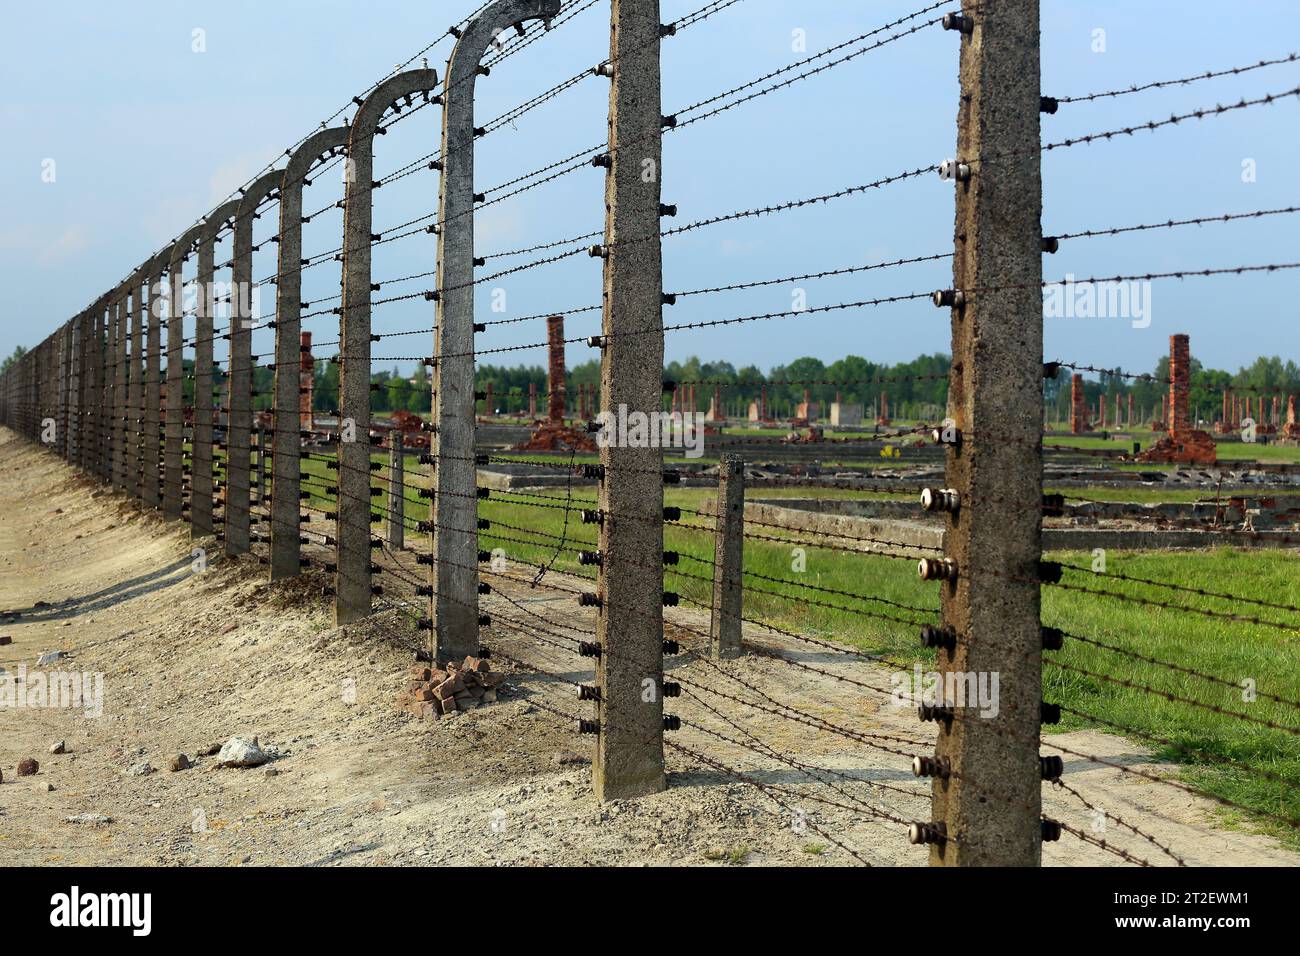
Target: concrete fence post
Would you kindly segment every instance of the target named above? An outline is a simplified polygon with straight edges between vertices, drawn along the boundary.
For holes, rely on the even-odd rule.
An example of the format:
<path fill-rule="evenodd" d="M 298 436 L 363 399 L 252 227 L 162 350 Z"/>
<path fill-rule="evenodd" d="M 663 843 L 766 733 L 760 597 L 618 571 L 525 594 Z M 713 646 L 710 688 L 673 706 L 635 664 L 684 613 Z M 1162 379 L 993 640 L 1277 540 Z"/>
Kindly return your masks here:
<path fill-rule="evenodd" d="M 58 334 L 60 366 L 59 387 L 58 432 L 57 450 L 60 457 L 67 460 L 70 447 L 70 403 L 73 373 L 72 348 L 72 339 L 73 323 L 69 322 L 60 327 Z"/>
<path fill-rule="evenodd" d="M 434 342 L 435 370 L 432 382 L 432 416 L 435 427 L 431 443 L 433 466 L 430 518 L 433 561 L 430 571 L 433 650 L 439 664 L 479 653 L 478 572 L 475 561 L 466 558 L 477 554 L 477 518 L 475 441 L 474 308 L 474 143 L 475 139 L 474 100 L 481 59 L 500 33 L 532 19 L 550 19 L 559 12 L 560 0 L 496 0 L 466 25 L 447 60 L 442 129 L 437 280 L 438 296 Z"/>
<path fill-rule="evenodd" d="M 44 412 L 43 398 L 47 376 L 45 343 L 41 343 L 33 352 L 29 377 L 28 415 L 29 419 L 28 438 L 34 442 L 39 442 Z"/>
<path fill-rule="evenodd" d="M 46 370 L 46 360 L 45 343 L 41 342 L 33 351 L 28 390 L 29 425 L 27 432 L 28 439 L 38 444 L 40 440 L 41 421 L 44 415 L 43 386 Z"/>
<path fill-rule="evenodd" d="M 106 396 L 106 367 L 107 302 L 102 299 L 95 304 L 92 314 L 93 325 L 92 329 L 90 383 L 91 388 L 90 405 L 89 439 L 87 449 L 87 463 L 90 470 L 100 481 L 106 481 L 105 456 Z"/>
<path fill-rule="evenodd" d="M 369 615 L 372 609 L 371 542 L 371 328 L 373 148 L 377 125 L 394 102 L 436 89 L 437 73 L 429 68 L 399 73 L 379 85 L 359 105 L 351 125 L 346 162 L 340 344 L 340 411 L 338 461 L 337 569 L 335 591 L 335 624 L 347 624 Z"/>
<path fill-rule="evenodd" d="M 268 446 L 266 430 L 259 426 L 254 429 L 256 456 L 256 464 L 254 468 L 250 501 L 250 507 L 255 505 L 260 507 L 266 495 L 267 479 L 267 452 Z"/>
<path fill-rule="evenodd" d="M 164 447 L 163 514 L 167 520 L 182 519 L 184 499 L 184 332 L 185 324 L 183 266 L 204 231 L 203 224 L 186 231 L 169 250 L 168 272 L 167 359 L 167 401 Z M 193 476 L 190 515 L 192 537 L 198 537 L 199 503 L 201 496 L 207 499 L 206 524 L 202 534 L 211 534 L 211 472 L 209 467 L 204 496 L 199 495 L 198 441 L 200 416 L 197 411 L 199 406 L 198 365 L 195 361 L 195 396 L 194 437 L 191 448 L 191 472 Z M 196 315 L 203 307 L 204 287 L 200 284 L 195 291 Z M 206 436 L 210 455 L 211 438 L 209 413 L 209 427 Z M 195 341 L 196 356 L 202 346 Z M 210 404 L 211 385 L 209 376 L 208 391 Z M 211 356 L 210 340 L 206 346 Z"/>
<path fill-rule="evenodd" d="M 59 327 L 54 334 L 55 350 L 57 365 L 57 391 L 54 402 L 54 408 L 56 423 L 56 438 L 53 449 L 60 458 L 65 457 L 67 440 L 68 389 L 71 375 L 70 364 L 70 350 L 68 340 L 69 325 L 65 324 Z"/>
<path fill-rule="evenodd" d="M 146 425 L 144 451 L 145 465 L 144 504 L 151 509 L 157 509 L 161 506 L 165 469 L 160 472 L 160 434 L 165 424 L 161 421 L 162 401 L 161 361 L 162 353 L 162 327 L 166 321 L 163 313 L 162 278 L 170 260 L 170 246 L 154 258 L 147 279 L 148 303 L 148 328 L 145 381 L 145 415 Z M 184 399 L 168 390 L 169 405 Z"/>
<path fill-rule="evenodd" d="M 733 658 L 740 655 L 742 646 L 744 490 L 744 462 L 738 456 L 724 456 L 720 464 L 715 539 L 714 578 L 710 636 L 710 648 L 713 659 Z"/>
<path fill-rule="evenodd" d="M 63 456 L 69 464 L 75 464 L 77 453 L 80 378 L 81 370 L 80 352 L 81 342 L 81 316 L 77 315 L 66 323 L 67 375 L 65 383 L 64 436 Z"/>
<path fill-rule="evenodd" d="M 44 444 L 47 450 L 57 454 L 58 440 L 60 372 L 60 361 L 58 336 L 57 332 L 46 339 L 43 346 L 44 363 L 41 394 L 43 406 L 42 410 L 41 437 L 45 438 L 47 421 L 53 424 L 52 441 Z"/>
<path fill-rule="evenodd" d="M 69 439 L 68 458 L 70 463 L 80 468 L 84 433 L 85 391 L 85 377 L 86 371 L 85 352 L 87 315 L 84 311 L 73 319 L 70 328 L 72 379 L 69 401 Z"/>
<path fill-rule="evenodd" d="M 1035 866 L 1041 861 L 1041 778 L 1039 756 L 1042 638 L 1038 568 L 1041 552 L 1042 470 L 1040 413 L 1043 375 L 1042 355 L 1039 0 L 962 0 L 962 16 L 974 29 L 956 33 L 961 47 L 957 162 L 969 164 L 970 174 L 957 180 L 953 290 L 937 302 L 951 306 L 952 354 L 948 409 L 956 440 L 946 450 L 947 486 L 958 494 L 955 510 L 948 510 L 945 555 L 951 563 L 941 584 L 943 622 L 956 633 L 955 650 L 938 652 L 937 663 L 943 674 L 999 675 L 999 715 L 981 718 L 976 706 L 953 708 L 961 719 L 939 720 L 936 755 L 951 767 L 950 775 L 933 779 L 931 825 L 942 824 L 948 838 L 930 842 L 932 866 Z"/>
<path fill-rule="evenodd" d="M 224 552 L 231 557 L 246 553 L 250 550 L 252 388 L 251 336 L 257 321 L 252 313 L 252 270 L 253 222 L 259 206 L 282 184 L 283 170 L 275 170 L 262 175 L 244 191 L 235 213 L 231 270 L 230 321 L 228 334 L 230 355 L 228 385 L 227 469 Z"/>
<path fill-rule="evenodd" d="M 616 429 L 623 412 L 653 415 L 661 408 L 664 340 L 662 321 L 661 183 L 660 6 L 657 0 L 612 0 L 610 57 L 613 77 L 609 103 L 609 163 L 607 167 L 602 330 L 605 337 L 601 366 L 601 462 L 598 596 L 597 735 L 592 775 L 598 800 L 634 798 L 666 787 L 663 753 L 663 455 L 660 447 L 632 447 Z"/>
<path fill-rule="evenodd" d="M 214 317 L 215 311 L 214 266 L 214 251 L 217 235 L 238 212 L 239 200 L 235 199 L 222 205 L 206 219 L 198 233 L 196 286 L 194 422 L 191 456 L 191 539 L 214 535 L 218 529 L 214 514 Z M 229 488 L 227 484 L 226 495 L 229 500 Z"/>
<path fill-rule="evenodd" d="M 90 322 L 89 312 L 85 311 L 75 318 L 75 382 L 73 396 L 72 433 L 71 437 L 70 461 L 80 469 L 85 469 L 85 461 L 88 385 L 88 330 Z"/>
<path fill-rule="evenodd" d="M 144 444 L 147 427 L 144 403 L 144 323 L 147 304 L 143 293 L 149 270 L 147 262 L 132 276 L 129 294 L 130 338 L 128 345 L 128 450 L 127 454 L 128 472 L 128 491 L 135 498 L 143 500 L 145 460 L 144 455 Z"/>
<path fill-rule="evenodd" d="M 113 485 L 122 490 L 128 490 L 128 406 L 127 375 L 129 362 L 127 334 L 128 312 L 128 291 L 125 285 L 119 289 L 115 305 L 115 331 L 112 355 L 114 388 L 113 393 L 114 425 L 111 438 L 113 459 Z"/>
<path fill-rule="evenodd" d="M 272 479 L 270 580 L 274 581 L 297 576 L 301 572 L 300 523 L 301 462 L 300 409 L 302 246 L 303 189 L 308 174 L 321 157 L 345 149 L 350 129 L 344 126 L 321 130 L 307 139 L 290 157 L 283 174 L 280 189 L 280 236 L 277 268 Z"/>
<path fill-rule="evenodd" d="M 405 514 L 404 450 L 401 432 L 393 431 L 390 440 L 387 533 L 389 547 L 395 550 L 404 548 Z"/>

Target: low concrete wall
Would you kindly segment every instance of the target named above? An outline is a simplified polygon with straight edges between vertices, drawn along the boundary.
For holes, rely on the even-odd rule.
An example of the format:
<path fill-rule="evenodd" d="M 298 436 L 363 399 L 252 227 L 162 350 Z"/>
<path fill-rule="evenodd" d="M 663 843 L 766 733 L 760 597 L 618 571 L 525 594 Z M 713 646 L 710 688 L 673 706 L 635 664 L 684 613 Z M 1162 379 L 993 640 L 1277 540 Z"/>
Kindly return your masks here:
<path fill-rule="evenodd" d="M 817 512 L 763 502 L 750 502 L 744 506 L 748 533 L 779 536 L 781 530 L 811 532 L 837 536 L 832 543 L 839 547 L 870 553 L 899 554 L 917 558 L 936 555 L 935 549 L 942 547 L 944 529 L 920 522 Z M 716 502 L 707 502 L 697 509 L 706 514 L 715 514 Z"/>
<path fill-rule="evenodd" d="M 919 556 L 934 555 L 933 548 L 943 548 L 945 531 L 940 518 L 923 517 L 917 506 L 899 502 L 857 501 L 845 499 L 767 499 L 746 502 L 745 519 L 774 524 L 793 531 L 819 532 L 847 536 L 835 543 L 866 552 L 889 552 Z M 1043 533 L 1043 551 L 1068 550 L 1145 550 L 1198 549 L 1223 546 L 1247 548 L 1274 547 L 1297 548 L 1297 534 L 1287 531 L 1260 531 L 1252 535 L 1231 531 L 1094 529 L 1090 528 L 1046 528 Z M 911 520 L 894 517 L 903 511 L 910 508 Z M 881 517 L 867 516 L 874 509 Z M 769 531 L 758 525 L 757 532 Z M 700 510 L 712 512 L 710 505 Z"/>

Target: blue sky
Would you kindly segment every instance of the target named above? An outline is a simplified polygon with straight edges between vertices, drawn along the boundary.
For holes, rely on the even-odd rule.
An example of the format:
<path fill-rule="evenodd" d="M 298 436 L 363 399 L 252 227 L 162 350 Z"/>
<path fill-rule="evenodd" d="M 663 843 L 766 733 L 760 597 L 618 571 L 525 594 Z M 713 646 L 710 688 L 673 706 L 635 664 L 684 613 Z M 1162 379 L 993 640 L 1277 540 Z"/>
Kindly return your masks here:
<path fill-rule="evenodd" d="M 475 2 L 316 1 L 104 2 L 11 5 L 0 41 L 0 111 L 7 131 L 0 161 L 0 355 L 36 343 L 348 100 L 467 14 Z M 833 191 L 945 159 L 954 152 L 958 36 L 930 27 L 826 72 L 665 137 L 663 200 L 679 206 L 678 223 Z M 1044 156 L 1045 233 L 1053 233 L 1299 205 L 1300 100 L 1275 104 Z M 1043 0 L 1043 92 L 1066 97 L 1234 66 L 1300 51 L 1294 3 L 1071 2 Z M 930 175 L 809 209 L 713 227 L 665 240 L 665 289 L 686 290 L 947 251 L 952 245 L 953 186 Z M 1149 328 L 1120 319 L 1048 319 L 1046 358 L 1149 370 L 1175 332 L 1190 332 L 1194 354 L 1210 366 L 1233 369 L 1263 353 L 1299 360 L 1300 272 L 1156 283 Z M 742 0 L 663 43 L 664 112 L 672 112 L 919 9 L 924 3 Z M 830 361 L 850 352 L 889 363 L 948 348 L 948 316 L 923 301 L 667 335 L 668 358 L 697 356 L 765 367 L 808 354 Z M 1217 267 L 1300 260 L 1298 216 L 1294 215 L 1067 243 L 1044 263 L 1047 278 Z M 608 81 L 592 77 L 478 143 L 477 188 L 494 186 L 604 140 Z M 603 222 L 603 172 L 593 167 L 486 208 L 477 217 L 477 252 L 486 255 L 600 230 Z M 1062 108 L 1043 120 L 1044 139 L 1062 139 L 1300 86 L 1300 63 Z M 480 80 L 476 114 L 481 124 L 605 57 L 608 45 L 608 3 L 599 1 Z M 583 255 L 479 287 L 479 307 L 488 319 L 561 311 L 600 302 L 600 263 Z M 941 261 L 803 284 L 810 307 L 949 286 L 949 265 Z M 666 323 L 717 319 L 790 309 L 791 285 L 691 298 L 665 311 Z M 377 142 L 376 174 L 382 176 L 438 147 L 440 112 L 425 108 Z M 436 209 L 437 173 L 420 171 L 376 192 L 374 222 L 380 230 Z M 422 235 L 376 248 L 375 281 L 434 269 L 435 238 Z M 375 308 L 377 333 L 431 327 L 433 305 L 418 299 Z M 542 343 L 544 322 L 496 326 L 478 340 L 483 349 Z M 343 214 L 332 210 L 305 227 L 305 255 L 338 246 Z M 306 299 L 338 293 L 339 266 L 332 262 L 303 274 Z M 376 356 L 426 355 L 433 337 L 416 334 L 377 343 Z M 341 182 L 328 173 L 306 191 L 305 210 L 322 209 L 341 197 Z M 703 5 L 704 0 L 663 0 L 662 19 L 673 20 Z M 484 356 L 483 361 L 543 362 L 543 349 Z M 337 340 L 336 318 L 308 320 L 319 343 Z M 253 263 L 258 278 L 275 272 L 275 246 L 268 242 Z M 570 336 L 597 330 L 596 313 L 571 318 Z M 446 40 L 428 52 L 429 65 L 442 72 L 450 45 Z M 274 210 L 256 225 L 257 242 L 278 231 Z M 506 313 L 490 312 L 494 287 L 506 292 Z M 268 353 L 272 335 L 260 331 L 253 350 Z M 570 365 L 592 356 L 585 348 L 571 348 Z M 804 31 L 807 52 L 794 51 L 795 31 Z M 1254 182 L 1242 182 L 1247 160 L 1253 161 Z M 194 52 L 196 29 L 207 49 Z"/>

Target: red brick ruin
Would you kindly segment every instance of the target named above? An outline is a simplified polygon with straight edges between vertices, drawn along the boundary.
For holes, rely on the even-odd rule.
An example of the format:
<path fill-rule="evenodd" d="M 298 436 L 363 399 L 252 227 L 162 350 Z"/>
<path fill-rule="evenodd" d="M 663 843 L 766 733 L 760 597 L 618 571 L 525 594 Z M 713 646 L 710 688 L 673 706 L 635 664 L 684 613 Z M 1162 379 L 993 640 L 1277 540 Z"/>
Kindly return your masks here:
<path fill-rule="evenodd" d="M 566 400 L 567 396 L 564 341 L 564 316 L 554 315 L 547 318 L 548 337 L 548 419 L 537 427 L 527 441 L 517 446 L 513 450 L 528 451 L 568 451 L 572 450 L 594 452 L 598 450 L 595 441 L 585 432 L 565 425 Z M 530 397 L 535 406 L 535 389 L 530 389 Z"/>
<path fill-rule="evenodd" d="M 1287 397 L 1287 406 L 1286 421 L 1283 427 L 1283 438 L 1294 441 L 1300 441 L 1300 422 L 1297 421 L 1296 402 L 1296 396 L 1293 394 Z"/>
<path fill-rule="evenodd" d="M 722 404 L 721 389 L 720 385 L 715 385 L 712 400 L 706 416 L 706 421 L 711 422 L 726 422 L 726 414 Z"/>
<path fill-rule="evenodd" d="M 1265 396 L 1260 395 L 1257 399 L 1256 433 L 1271 436 L 1277 434 L 1278 429 L 1275 423 L 1275 418 L 1271 419 L 1266 414 Z"/>
<path fill-rule="evenodd" d="M 564 332 L 564 316 L 555 315 L 547 318 L 548 340 L 548 421 L 553 424 L 562 424 L 564 419 L 567 395 L 565 378 L 566 374 L 563 342 Z"/>
<path fill-rule="evenodd" d="M 1070 419 L 1071 433 L 1078 434 L 1090 431 L 1090 421 L 1083 381 L 1083 375 L 1075 373 L 1071 379 L 1071 414 Z"/>
<path fill-rule="evenodd" d="M 1220 421 L 1215 424 L 1215 431 L 1220 434 L 1226 434 L 1232 431 L 1231 423 L 1231 395 L 1230 391 L 1225 389 L 1222 396 L 1222 402 L 1221 417 Z"/>
<path fill-rule="evenodd" d="M 877 425 L 887 427 L 891 425 L 891 420 L 889 414 L 889 408 L 887 392 L 882 391 L 880 398 L 879 414 L 877 418 Z"/>
<path fill-rule="evenodd" d="M 820 411 L 819 404 L 811 401 L 810 389 L 804 388 L 803 393 L 803 401 L 797 405 L 791 424 L 795 427 L 809 426 L 817 420 Z"/>
<path fill-rule="evenodd" d="M 1213 437 L 1204 431 L 1193 429 L 1190 418 L 1191 366 L 1189 337 L 1185 334 L 1177 334 L 1170 337 L 1170 389 L 1165 405 L 1167 412 L 1165 419 L 1167 434 L 1138 456 L 1140 461 L 1191 464 L 1212 464 L 1218 459 Z"/>

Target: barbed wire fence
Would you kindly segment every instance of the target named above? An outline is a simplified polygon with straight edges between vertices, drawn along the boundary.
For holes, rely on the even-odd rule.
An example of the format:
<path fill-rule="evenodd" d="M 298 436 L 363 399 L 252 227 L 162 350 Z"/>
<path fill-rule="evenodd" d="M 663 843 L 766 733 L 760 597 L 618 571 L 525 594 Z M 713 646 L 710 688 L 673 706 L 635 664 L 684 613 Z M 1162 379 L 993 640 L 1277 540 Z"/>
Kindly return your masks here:
<path fill-rule="evenodd" d="M 599 799 L 636 798 L 667 786 L 666 756 L 755 787 L 785 814 L 806 802 L 839 810 L 928 848 L 932 865 L 1037 865 L 1047 844 L 1068 835 L 1128 864 L 1185 863 L 1185 848 L 1175 848 L 1061 781 L 1064 754 L 1145 783 L 1206 798 L 1273 826 L 1294 830 L 1294 777 L 1044 697 L 1044 675 L 1072 675 L 1227 719 L 1274 742 L 1300 736 L 1300 700 L 1264 690 L 1265 717 L 1229 706 L 1240 680 L 1042 617 L 1042 596 L 1052 590 L 1216 621 L 1216 626 L 1294 632 L 1297 606 L 1128 573 L 1083 583 L 1089 569 L 1043 558 L 1043 518 L 1086 496 L 1044 494 L 1044 461 L 1094 451 L 1043 445 L 1043 382 L 1063 369 L 1128 374 L 1043 355 L 1043 261 L 1064 243 L 1296 214 L 1292 206 L 1043 235 L 1041 157 L 1294 100 L 1300 87 L 1058 141 L 1042 136 L 1041 121 L 1063 107 L 1293 65 L 1296 54 L 1123 89 L 1051 98 L 1040 89 L 1038 3 L 1007 0 L 934 4 L 667 114 L 661 104 L 660 50 L 700 23 L 743 7 L 743 0 L 714 0 L 668 23 L 653 0 L 612 0 L 609 56 L 477 126 L 474 84 L 529 45 L 563 43 L 558 28 L 600 6 L 593 0 L 499 0 L 484 4 L 285 150 L 283 167 L 273 163 L 17 362 L 0 380 L 0 421 L 167 519 L 187 520 L 194 541 L 219 540 L 226 555 L 265 563 L 272 582 L 323 571 L 338 625 L 386 612 L 423 633 L 435 664 L 489 655 L 568 691 L 591 710 L 586 718 L 539 691 L 538 707 L 596 741 L 592 783 Z M 950 31 L 960 47 L 956 158 L 910 166 L 876 179 L 669 225 L 679 210 L 661 194 L 664 140 L 917 34 Z M 919 439 L 943 457 L 944 481 L 746 475 L 745 458 L 802 446 L 765 436 L 713 435 L 716 470 L 670 464 L 661 445 L 628 442 L 618 416 L 697 413 L 696 390 L 753 387 L 835 388 L 937 380 L 948 385 L 945 419 L 835 440 L 836 455 L 875 454 L 881 441 Z M 883 261 L 665 292 L 662 242 L 699 230 L 832 205 L 930 176 L 955 190 L 954 247 Z M 667 335 L 884 308 L 936 307 L 950 316 L 952 365 L 943 375 L 664 381 Z M 869 633 L 918 636 L 945 680 L 1000 675 L 999 716 L 907 694 L 923 723 L 911 734 L 851 726 L 763 687 L 733 662 L 743 654 L 845 685 L 876 704 L 896 699 L 882 668 L 910 671 L 914 662 L 785 624 L 803 608 L 844 616 Z M 486 445 L 477 410 L 495 411 L 475 372 L 483 357 L 584 345 L 600 358 L 600 388 L 580 395 L 574 432 L 592 438 L 599 450 L 509 451 Z M 582 84 L 609 82 L 609 138 L 479 192 L 474 175 L 475 144 Z M 499 203 L 594 167 L 605 175 L 603 230 L 479 255 L 475 216 Z M 952 261 L 951 286 L 786 310 L 665 323 L 679 300 Z M 787 522 L 745 505 L 746 491 L 769 486 L 878 494 L 945 517 L 941 544 Z M 1275 804 L 1264 808 L 1063 743 L 1042 730 L 1065 715 L 1276 786 Z M 914 564 L 939 593 L 926 605 L 891 591 L 815 584 L 747 566 L 746 553 L 773 546 L 816 549 L 861 560 Z M 602 303 L 480 322 L 473 294 L 490 283 L 587 255 L 602 266 Z M 860 778 L 777 746 L 745 719 L 752 712 L 911 766 L 911 786 Z M 383 427 L 371 417 L 380 363 L 417 362 L 429 373 L 428 416 L 411 428 Z M 375 143 L 397 124 L 434 105 L 442 110 L 440 148 L 376 177 Z M 390 227 L 373 224 L 374 193 L 392 182 L 437 173 L 438 207 Z M 335 365 L 334 428 L 316 431 L 310 405 L 316 369 L 306 323 L 326 330 L 336 318 Z M 434 269 L 375 280 L 374 249 L 421 236 L 435 240 Z M 1285 260 L 1070 281 L 1189 281 L 1300 269 Z M 1123 841 L 1044 815 L 1044 784 L 1117 827 Z M 479 472 L 494 465 L 555 471 L 553 490 L 490 486 Z M 375 332 L 374 309 L 406 301 L 433 313 L 427 326 Z M 304 255 L 304 225 L 343 211 L 339 245 Z M 479 338 L 501 326 L 548 323 L 545 340 L 482 348 Z M 337 169 L 343 197 L 304 214 L 304 186 Z M 341 267 L 339 293 L 306 296 L 303 274 L 333 262 Z M 669 505 L 665 491 L 680 484 L 716 489 L 715 504 Z M 805 784 L 775 785 L 733 760 L 785 766 Z M 600 332 L 565 338 L 555 318 L 600 315 Z M 251 290 L 275 284 L 274 320 L 259 322 Z M 872 855 L 821 824 L 811 828 L 862 864 Z M 591 668 L 593 682 L 575 684 L 556 671 L 553 659 Z M 279 231 L 259 244 L 253 223 L 278 205 Z M 539 589 L 570 609 L 550 617 L 525 596 Z M 553 380 L 543 397 L 566 417 L 570 392 Z M 254 283 L 254 253 L 275 251 L 276 270 Z M 412 65 L 450 42 L 445 70 Z M 820 667 L 800 657 L 799 647 L 816 647 Z M 427 355 L 401 346 L 426 340 Z"/>

